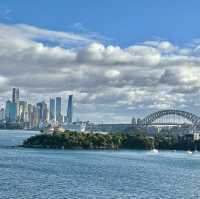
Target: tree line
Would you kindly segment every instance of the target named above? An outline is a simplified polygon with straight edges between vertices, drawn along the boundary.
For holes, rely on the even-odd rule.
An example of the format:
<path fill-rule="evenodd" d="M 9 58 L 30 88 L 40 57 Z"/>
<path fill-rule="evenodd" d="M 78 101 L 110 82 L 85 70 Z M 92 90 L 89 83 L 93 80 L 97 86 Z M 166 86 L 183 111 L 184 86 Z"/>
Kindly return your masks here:
<path fill-rule="evenodd" d="M 110 133 L 106 134 L 94 133 L 80 133 L 67 131 L 62 133 L 59 132 L 55 132 L 51 134 L 46 134 L 44 133 L 33 136 L 24 141 L 22 147 L 41 148 L 51 148 L 58 149 L 56 148 L 71 149 L 136 149 L 149 150 L 154 148 L 158 149 L 171 150 L 200 150 L 200 141 L 194 141 L 196 142 L 186 140 L 178 136 L 168 135 L 161 135 L 159 134 L 152 137 L 147 136 L 147 134 L 141 132 L 139 133 Z"/>
<path fill-rule="evenodd" d="M 132 149 L 152 149 L 153 145 L 152 140 L 148 138 L 148 137 L 142 134 L 133 134 L 111 133 L 107 134 L 93 133 L 83 133 L 71 132 L 67 131 L 62 133 L 55 132 L 52 134 L 39 134 L 31 137 L 24 141 L 23 146 L 22 144 L 23 147 L 44 148 L 53 148 L 76 149 L 117 149 L 121 148 Z"/>

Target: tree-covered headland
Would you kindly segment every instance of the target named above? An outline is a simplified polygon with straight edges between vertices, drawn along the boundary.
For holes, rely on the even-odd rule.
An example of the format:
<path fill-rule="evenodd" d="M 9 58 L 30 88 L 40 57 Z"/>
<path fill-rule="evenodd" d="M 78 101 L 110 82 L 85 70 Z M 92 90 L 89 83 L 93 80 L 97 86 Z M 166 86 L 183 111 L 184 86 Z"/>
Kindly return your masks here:
<path fill-rule="evenodd" d="M 106 134 L 94 133 L 80 133 L 67 131 L 62 133 L 60 132 L 55 132 L 51 134 L 43 133 L 36 135 L 25 140 L 22 146 L 24 147 L 37 148 L 45 148 L 60 149 L 58 148 L 67 149 L 136 149 L 149 150 L 154 148 L 158 149 L 169 150 L 200 150 L 200 141 L 194 141 L 186 139 L 183 135 L 182 137 L 172 135 L 158 134 L 153 137 L 149 137 L 148 135 L 143 132 L 137 133 L 110 133 Z"/>
<path fill-rule="evenodd" d="M 23 142 L 23 147 L 40 148 L 50 148 L 77 149 L 118 149 L 122 148 L 127 149 L 151 149 L 153 148 L 153 144 L 152 139 L 149 138 L 143 134 L 131 134 L 111 133 L 107 134 L 93 133 L 83 133 L 71 132 L 67 131 L 62 133 L 58 132 L 55 132 L 51 134 L 39 134 L 29 138 Z"/>

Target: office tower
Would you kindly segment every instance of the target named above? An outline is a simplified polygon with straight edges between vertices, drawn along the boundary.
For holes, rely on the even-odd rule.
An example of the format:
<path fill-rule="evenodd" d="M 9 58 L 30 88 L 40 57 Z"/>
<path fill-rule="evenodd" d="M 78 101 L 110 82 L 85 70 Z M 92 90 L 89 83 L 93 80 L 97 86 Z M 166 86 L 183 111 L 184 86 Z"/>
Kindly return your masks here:
<path fill-rule="evenodd" d="M 135 126 L 137 122 L 136 118 L 134 117 L 133 117 L 131 122 L 133 126 Z"/>
<path fill-rule="evenodd" d="M 16 122 L 17 120 L 17 103 L 12 102 L 11 104 L 10 102 L 10 121 L 12 122 Z"/>
<path fill-rule="evenodd" d="M 6 102 L 5 115 L 5 120 L 8 121 L 9 121 L 10 105 L 11 101 L 9 100 L 7 101 Z"/>
<path fill-rule="evenodd" d="M 16 103 L 16 115 L 17 119 L 15 120 L 19 121 L 20 120 L 19 105 L 19 88 L 13 88 L 12 93 L 12 102 L 15 103 Z"/>
<path fill-rule="evenodd" d="M 17 103 L 19 103 L 19 88 L 13 88 L 12 95 L 12 102 Z"/>
<path fill-rule="evenodd" d="M 62 107 L 61 106 L 61 97 L 56 97 L 56 120 L 58 123 L 62 123 L 63 122 L 63 118 L 61 112 Z"/>
<path fill-rule="evenodd" d="M 43 119 L 42 117 L 43 123 L 46 123 L 48 120 L 48 111 L 47 104 L 45 104 L 45 106 L 43 110 Z"/>
<path fill-rule="evenodd" d="M 38 128 L 40 124 L 40 118 L 39 120 L 40 115 L 40 111 L 38 107 L 37 106 L 33 106 L 33 112 L 31 114 L 31 128 Z"/>
<path fill-rule="evenodd" d="M 137 126 L 141 126 L 142 124 L 142 119 L 138 118 L 137 121 Z"/>
<path fill-rule="evenodd" d="M 33 122 L 33 105 L 29 104 L 28 105 L 28 117 L 29 127 L 30 129 L 33 128 L 33 124 L 32 126 Z"/>
<path fill-rule="evenodd" d="M 43 105 L 42 107 L 42 102 L 38 102 L 40 103 L 37 103 L 38 113 L 39 113 L 38 118 L 39 116 L 39 121 L 41 121 L 43 116 L 42 109 Z"/>
<path fill-rule="evenodd" d="M 4 108 L 1 108 L 0 111 L 0 121 L 4 120 L 5 118 L 5 112 Z"/>
<path fill-rule="evenodd" d="M 55 121 L 55 107 L 56 103 L 55 105 L 55 99 L 52 99 L 51 97 L 50 102 L 50 108 L 49 117 L 50 121 Z"/>
<path fill-rule="evenodd" d="M 22 122 L 28 122 L 28 106 L 26 101 L 20 101 L 19 104 L 19 121 Z"/>
<path fill-rule="evenodd" d="M 15 102 L 11 102 L 9 99 L 6 103 L 6 121 L 11 122 L 16 122 L 17 120 L 17 104 Z"/>
<path fill-rule="evenodd" d="M 73 103 L 72 105 L 73 102 L 72 101 L 73 95 L 69 95 L 68 101 L 67 112 L 67 123 L 72 123 L 72 119 L 73 109 Z"/>
<path fill-rule="evenodd" d="M 47 122 L 48 118 L 48 113 L 47 104 L 43 101 L 39 103 L 37 103 L 37 107 L 39 112 L 39 121 L 40 123 L 44 123 Z"/>
<path fill-rule="evenodd" d="M 28 120 L 31 121 L 31 114 L 33 111 L 33 105 L 32 104 L 28 104 Z"/>

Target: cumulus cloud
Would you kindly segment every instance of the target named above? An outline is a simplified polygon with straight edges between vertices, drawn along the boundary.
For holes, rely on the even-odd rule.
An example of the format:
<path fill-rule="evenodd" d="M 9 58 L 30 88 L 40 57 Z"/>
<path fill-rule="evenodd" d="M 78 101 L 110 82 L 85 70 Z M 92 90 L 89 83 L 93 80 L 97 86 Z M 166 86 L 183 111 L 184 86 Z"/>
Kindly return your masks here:
<path fill-rule="evenodd" d="M 83 62 L 89 64 L 110 65 L 134 65 L 143 66 L 148 65 L 153 66 L 159 64 L 160 60 L 160 54 L 158 50 L 152 47 L 140 46 L 137 45 L 128 47 L 129 48 L 122 49 L 118 46 L 107 46 L 107 47 L 102 44 L 98 43 L 92 43 L 86 48 L 81 49 L 77 54 L 77 60 L 82 63 Z"/>
<path fill-rule="evenodd" d="M 179 48 L 168 41 L 159 41 L 161 42 L 157 41 L 147 41 L 142 44 L 144 44 L 148 46 L 151 46 L 156 48 L 160 50 L 160 52 L 169 53 L 175 52 L 179 50 Z"/>
<path fill-rule="evenodd" d="M 173 44 L 168 41 L 149 41 L 139 44 L 134 44 L 125 48 L 114 45 L 106 45 L 87 36 L 71 33 L 48 30 L 23 24 L 11 25 L 0 24 L 0 74 L 1 96 L 0 100 L 7 99 L 11 88 L 15 86 L 20 87 L 24 97 L 34 102 L 43 98 L 47 99 L 51 96 L 61 95 L 66 97 L 72 92 L 75 96 L 75 104 L 76 112 L 88 119 L 97 120 L 101 120 L 104 116 L 113 117 L 113 121 L 119 120 L 119 115 L 124 115 L 125 119 L 132 116 L 146 112 L 163 108 L 182 107 L 198 110 L 195 107 L 200 105 L 196 101 L 200 96 L 200 57 L 198 44 L 189 48 L 182 48 Z M 192 101 L 188 96 L 195 96 Z M 94 111 L 98 117 L 94 118 Z M 101 112 L 102 118 L 97 114 Z M 188 105 L 189 102 L 195 106 Z"/>
<path fill-rule="evenodd" d="M 165 84 L 177 86 L 180 85 L 189 85 L 193 86 L 198 85 L 200 84 L 200 78 L 199 69 L 195 68 L 190 68 L 182 66 L 181 68 L 170 69 L 166 69 L 163 74 L 162 74 L 160 78 L 160 82 Z"/>

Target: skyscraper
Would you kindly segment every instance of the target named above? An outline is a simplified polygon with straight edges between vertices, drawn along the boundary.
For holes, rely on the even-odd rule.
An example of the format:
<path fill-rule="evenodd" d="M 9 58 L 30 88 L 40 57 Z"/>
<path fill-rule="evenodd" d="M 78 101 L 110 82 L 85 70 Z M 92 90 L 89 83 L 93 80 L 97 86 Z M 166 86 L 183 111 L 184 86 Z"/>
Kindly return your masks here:
<path fill-rule="evenodd" d="M 9 116 L 10 118 L 9 114 L 10 116 L 10 105 L 11 101 L 9 100 L 7 101 L 6 102 L 5 115 L 6 122 L 7 121 L 9 121 Z"/>
<path fill-rule="evenodd" d="M 12 122 L 16 122 L 17 120 L 17 103 L 12 102 L 11 104 L 10 102 L 10 121 Z"/>
<path fill-rule="evenodd" d="M 40 112 L 40 111 L 38 107 L 37 106 L 33 106 L 33 111 L 31 117 L 31 128 L 38 128 L 40 124 L 40 118 L 39 120 Z"/>
<path fill-rule="evenodd" d="M 28 120 L 28 106 L 26 101 L 20 101 L 19 104 L 19 121 L 22 122 L 27 122 Z"/>
<path fill-rule="evenodd" d="M 72 101 L 73 95 L 69 95 L 68 101 L 67 112 L 67 123 L 72 123 L 73 108 L 73 102 Z"/>
<path fill-rule="evenodd" d="M 56 121 L 60 123 L 62 123 L 63 118 L 61 112 L 61 97 L 56 97 Z"/>
<path fill-rule="evenodd" d="M 12 102 L 8 100 L 6 103 L 6 121 L 11 122 L 16 122 L 17 120 L 17 104 L 14 102 Z"/>
<path fill-rule="evenodd" d="M 55 105 L 55 99 L 51 98 L 50 101 L 50 108 L 49 117 L 50 121 L 54 121 L 55 119 L 55 107 L 56 103 Z"/>
<path fill-rule="evenodd" d="M 33 128 L 33 108 L 34 106 L 30 104 L 28 104 L 28 117 L 29 127 L 30 129 Z"/>
<path fill-rule="evenodd" d="M 48 117 L 48 113 L 47 104 L 46 105 L 45 101 L 41 101 L 43 102 L 37 103 L 37 107 L 39 112 L 39 120 L 40 124 L 47 122 Z"/>
<path fill-rule="evenodd" d="M 13 88 L 12 97 L 12 102 L 17 103 L 19 103 L 19 88 Z"/>
<path fill-rule="evenodd" d="M 0 121 L 4 120 L 5 118 L 5 112 L 4 108 L 1 108 L 0 111 Z"/>
<path fill-rule="evenodd" d="M 19 108 L 20 110 L 19 105 L 19 88 L 13 88 L 12 93 L 12 103 L 15 103 L 16 105 L 16 120 L 19 121 L 20 119 L 20 112 Z"/>

